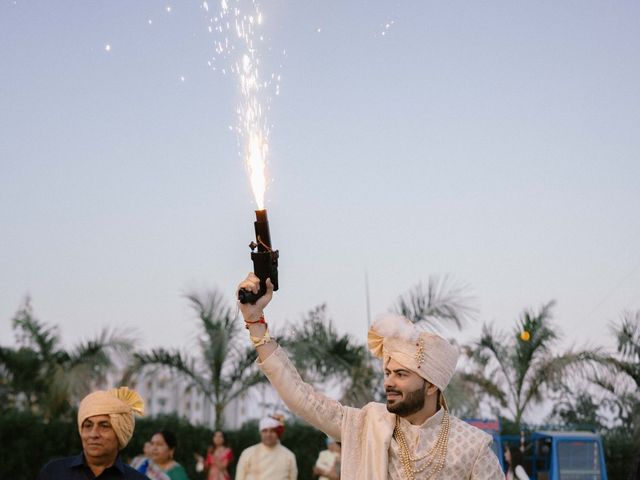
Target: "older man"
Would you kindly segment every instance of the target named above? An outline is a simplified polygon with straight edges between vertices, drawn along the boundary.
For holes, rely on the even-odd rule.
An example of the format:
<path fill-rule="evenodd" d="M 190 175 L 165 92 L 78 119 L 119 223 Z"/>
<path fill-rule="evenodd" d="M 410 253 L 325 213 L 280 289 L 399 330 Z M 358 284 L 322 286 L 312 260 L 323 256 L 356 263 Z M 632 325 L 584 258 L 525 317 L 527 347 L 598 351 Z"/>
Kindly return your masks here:
<path fill-rule="evenodd" d="M 291 411 L 342 443 L 341 473 L 343 478 L 351 480 L 410 480 L 419 479 L 458 480 L 491 480 L 504 479 L 498 460 L 491 448 L 492 439 L 489 435 L 449 414 L 443 393 L 454 372 L 458 355 L 457 350 L 443 338 L 435 334 L 419 330 L 406 318 L 395 315 L 386 315 L 373 324 L 368 333 L 368 344 L 373 355 L 383 360 L 387 405 L 373 402 L 360 409 L 347 407 L 317 392 L 309 385 L 304 383 L 284 352 L 269 335 L 263 311 L 273 296 L 273 285 L 267 280 L 267 292 L 254 304 L 242 304 L 240 307 L 252 341 L 258 352 L 260 367 Z M 257 293 L 260 286 L 258 277 L 251 273 L 238 287 Z"/>
<path fill-rule="evenodd" d="M 83 449 L 79 455 L 51 461 L 43 467 L 38 476 L 38 480 L 80 480 L 97 478 L 102 479 L 149 480 L 145 476 L 123 463 L 118 452 L 125 447 L 133 435 L 135 421 L 134 413 L 142 415 L 144 410 L 144 404 L 141 398 L 136 392 L 125 387 L 110 390 L 94 392 L 85 397 L 80 404 L 78 412 L 77 421 Z"/>
<path fill-rule="evenodd" d="M 238 461 L 235 480 L 297 480 L 297 467 L 295 455 L 288 449 L 280 444 L 279 440 L 283 432 L 284 428 L 282 420 L 271 417 L 266 417 L 259 422 L 261 442 L 246 449 L 242 452 Z"/>

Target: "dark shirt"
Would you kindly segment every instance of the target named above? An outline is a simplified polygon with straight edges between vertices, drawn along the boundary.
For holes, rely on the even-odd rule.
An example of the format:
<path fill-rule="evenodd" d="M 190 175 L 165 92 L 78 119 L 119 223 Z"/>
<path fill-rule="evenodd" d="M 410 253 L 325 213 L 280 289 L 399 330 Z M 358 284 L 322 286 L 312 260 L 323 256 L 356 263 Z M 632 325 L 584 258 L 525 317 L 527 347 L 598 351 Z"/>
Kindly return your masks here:
<path fill-rule="evenodd" d="M 76 456 L 68 457 L 51 461 L 44 466 L 37 477 L 38 480 L 82 480 L 98 478 L 98 479 L 107 480 L 115 479 L 120 480 L 149 480 L 146 476 L 138 472 L 130 466 L 124 464 L 119 456 L 111 467 L 106 468 L 97 478 L 87 464 L 82 453 Z"/>

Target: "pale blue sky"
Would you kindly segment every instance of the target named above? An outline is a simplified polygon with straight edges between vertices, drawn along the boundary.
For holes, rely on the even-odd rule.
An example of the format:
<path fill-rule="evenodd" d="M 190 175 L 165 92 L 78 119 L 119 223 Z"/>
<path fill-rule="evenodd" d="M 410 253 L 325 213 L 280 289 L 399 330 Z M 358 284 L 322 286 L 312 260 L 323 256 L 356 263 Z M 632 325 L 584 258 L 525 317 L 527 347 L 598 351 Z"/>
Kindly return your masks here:
<path fill-rule="evenodd" d="M 556 317 L 569 343 L 605 344 L 608 324 L 624 309 L 640 309 L 640 88 L 640 4 L 636 2 L 533 2 L 281 1 L 264 1 L 265 69 L 282 73 L 281 94 L 272 101 L 270 168 L 272 180 L 267 197 L 274 246 L 281 250 L 280 290 L 268 315 L 273 324 L 294 319 L 323 301 L 341 330 L 365 338 L 364 271 L 369 273 L 372 312 L 384 312 L 399 295 L 430 274 L 449 274 L 472 285 L 482 319 L 509 328 L 522 309 L 557 298 Z M 12 342 L 10 319 L 27 292 L 40 319 L 60 325 L 68 343 L 96 333 L 103 325 L 136 325 L 145 332 L 143 346 L 187 346 L 195 326 L 182 293 L 191 288 L 218 286 L 232 299 L 235 286 L 251 267 L 247 245 L 252 238 L 253 202 L 233 132 L 238 95 L 235 78 L 207 67 L 214 43 L 199 1 L 0 1 L 0 220 L 0 337 L 3 344 Z M 466 341 L 479 331 L 480 321 L 455 336 Z M 381 36 L 386 22 L 395 23 Z"/>

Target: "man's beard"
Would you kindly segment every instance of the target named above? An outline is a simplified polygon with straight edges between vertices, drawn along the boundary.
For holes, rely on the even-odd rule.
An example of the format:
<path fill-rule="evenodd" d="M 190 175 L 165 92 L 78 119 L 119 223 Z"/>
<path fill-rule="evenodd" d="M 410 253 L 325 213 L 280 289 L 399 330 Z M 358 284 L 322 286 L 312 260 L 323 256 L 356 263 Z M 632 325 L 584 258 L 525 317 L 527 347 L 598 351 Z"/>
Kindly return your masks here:
<path fill-rule="evenodd" d="M 424 407 L 426 400 L 426 392 L 427 384 L 425 381 L 422 387 L 414 391 L 405 394 L 403 400 L 390 404 L 387 400 L 387 410 L 401 417 L 405 417 L 413 414 L 419 411 Z M 396 389 L 391 391 L 399 393 Z"/>

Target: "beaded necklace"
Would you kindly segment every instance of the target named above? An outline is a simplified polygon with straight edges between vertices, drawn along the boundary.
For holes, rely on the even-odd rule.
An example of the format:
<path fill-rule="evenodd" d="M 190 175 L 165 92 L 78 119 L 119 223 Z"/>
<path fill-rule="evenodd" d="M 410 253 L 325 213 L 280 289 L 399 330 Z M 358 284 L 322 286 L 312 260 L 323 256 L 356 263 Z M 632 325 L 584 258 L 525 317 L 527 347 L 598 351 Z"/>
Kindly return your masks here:
<path fill-rule="evenodd" d="M 433 470 L 426 480 L 432 479 L 435 475 L 441 471 L 445 464 L 449 433 L 450 421 L 448 411 L 445 409 L 437 439 L 433 446 L 423 455 L 418 457 L 413 457 L 410 450 L 405 436 L 400 424 L 400 417 L 396 416 L 396 421 L 393 435 L 400 447 L 400 458 L 407 480 L 415 480 L 415 475 L 425 470 L 433 464 Z M 421 466 L 418 466 L 418 462 L 427 459 Z"/>

